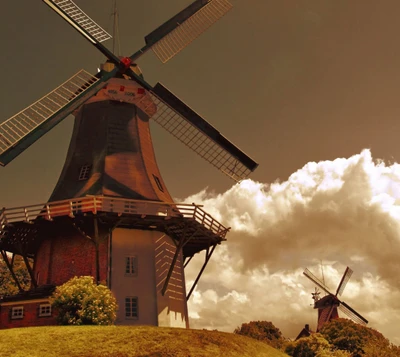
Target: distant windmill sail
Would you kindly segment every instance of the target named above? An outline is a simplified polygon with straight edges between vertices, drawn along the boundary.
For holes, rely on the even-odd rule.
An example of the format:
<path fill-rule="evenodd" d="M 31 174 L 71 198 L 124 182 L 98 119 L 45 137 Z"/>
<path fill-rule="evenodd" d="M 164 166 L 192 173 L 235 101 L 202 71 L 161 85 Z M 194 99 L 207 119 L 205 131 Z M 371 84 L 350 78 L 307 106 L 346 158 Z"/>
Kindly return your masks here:
<path fill-rule="evenodd" d="M 339 309 L 342 311 L 349 317 L 354 321 L 358 323 L 363 325 L 367 325 L 368 324 L 368 320 L 366 319 L 358 313 L 348 305 L 344 302 L 341 302 L 341 305 L 339 305 Z"/>
<path fill-rule="evenodd" d="M 349 267 L 347 267 L 345 272 L 340 282 L 336 292 L 336 295 L 341 295 L 349 280 L 350 279 L 353 272 Z"/>
<path fill-rule="evenodd" d="M 318 324 L 317 331 L 327 322 L 334 318 L 338 318 L 337 307 L 355 322 L 365 325 L 369 322 L 365 318 L 347 304 L 337 298 L 343 291 L 353 272 L 348 266 L 342 277 L 335 294 L 331 293 L 326 286 L 307 269 L 302 273 L 310 280 L 319 287 L 325 291 L 328 295 L 320 299 L 315 299 L 315 294 L 312 293 L 314 301 L 314 308 L 318 309 Z"/>

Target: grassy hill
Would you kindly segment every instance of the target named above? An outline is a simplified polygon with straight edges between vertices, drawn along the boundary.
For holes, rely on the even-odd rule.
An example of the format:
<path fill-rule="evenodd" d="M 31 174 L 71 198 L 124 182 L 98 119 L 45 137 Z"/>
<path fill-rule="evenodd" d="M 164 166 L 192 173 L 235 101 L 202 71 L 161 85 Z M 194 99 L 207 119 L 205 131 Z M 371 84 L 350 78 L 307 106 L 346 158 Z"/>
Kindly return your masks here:
<path fill-rule="evenodd" d="M 137 356 L 142 357 L 146 356 L 157 357 L 213 357 L 217 356 L 258 357 L 282 357 L 287 355 L 261 342 L 243 336 L 215 331 L 178 329 L 142 326 L 138 327 L 118 326 L 55 326 L 53 327 L 37 327 L 0 330 L 0 357 L 7 357 L 79 357 L 124 357 Z"/>

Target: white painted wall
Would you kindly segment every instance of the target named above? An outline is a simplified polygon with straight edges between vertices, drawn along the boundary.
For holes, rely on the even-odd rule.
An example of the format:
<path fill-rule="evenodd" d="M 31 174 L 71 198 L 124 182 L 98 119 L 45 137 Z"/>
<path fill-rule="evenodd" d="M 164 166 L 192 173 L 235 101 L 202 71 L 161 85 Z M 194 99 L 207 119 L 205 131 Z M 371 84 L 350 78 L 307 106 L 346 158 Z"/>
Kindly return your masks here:
<path fill-rule="evenodd" d="M 166 294 L 162 296 L 161 292 L 171 263 L 176 250 L 176 246 L 171 238 L 161 232 L 121 228 L 116 228 L 111 235 L 110 254 L 111 259 L 110 266 L 110 287 L 116 298 L 119 307 L 116 323 L 123 325 L 148 325 L 178 327 L 188 328 L 188 317 L 182 255 L 180 254 L 176 263 Z M 138 297 L 139 315 L 137 319 L 126 319 L 125 314 L 125 299 L 128 295 Z M 126 256 L 137 256 L 137 275 L 131 276 L 125 274 Z"/>

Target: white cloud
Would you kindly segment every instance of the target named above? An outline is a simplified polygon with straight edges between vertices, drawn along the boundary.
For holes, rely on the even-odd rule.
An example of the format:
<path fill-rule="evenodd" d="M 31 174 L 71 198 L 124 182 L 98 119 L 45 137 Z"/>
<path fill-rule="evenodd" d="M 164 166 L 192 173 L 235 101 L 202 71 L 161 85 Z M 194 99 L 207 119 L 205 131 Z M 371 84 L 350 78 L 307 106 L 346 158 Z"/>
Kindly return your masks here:
<path fill-rule="evenodd" d="M 232 227 L 227 241 L 217 248 L 189 304 L 192 327 L 231 331 L 242 323 L 254 320 L 270 320 L 288 337 L 295 337 L 306 322 L 315 328 L 317 312 L 312 309 L 311 293 L 315 286 L 301 274 L 305 267 L 310 268 L 316 276 L 321 276 L 320 260 L 324 262 L 324 275 L 326 284 L 334 291 L 347 264 L 353 269 L 354 273 L 342 296 L 344 300 L 370 321 L 370 326 L 379 330 L 395 343 L 400 344 L 400 336 L 396 328 L 400 315 L 400 221 L 400 164 L 387 165 L 380 161 L 374 161 L 369 150 L 365 150 L 347 159 L 309 163 L 281 183 L 264 184 L 248 180 L 234 186 L 223 194 L 213 195 L 205 190 L 185 200 L 205 205 L 204 209 L 225 225 Z M 202 258 L 193 260 L 186 269 L 188 284 L 193 281 L 203 262 Z"/>

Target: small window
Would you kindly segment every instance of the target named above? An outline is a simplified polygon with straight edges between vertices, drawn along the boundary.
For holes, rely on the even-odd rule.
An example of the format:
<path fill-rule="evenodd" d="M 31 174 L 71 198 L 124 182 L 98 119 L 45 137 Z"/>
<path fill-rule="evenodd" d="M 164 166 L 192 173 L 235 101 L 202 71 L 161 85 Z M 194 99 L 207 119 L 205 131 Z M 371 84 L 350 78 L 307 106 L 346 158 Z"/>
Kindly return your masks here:
<path fill-rule="evenodd" d="M 133 276 L 137 276 L 137 257 L 135 256 L 129 256 L 125 258 L 125 275 Z"/>
<path fill-rule="evenodd" d="M 163 187 L 158 177 L 153 174 L 153 177 L 155 181 L 157 186 L 161 192 L 165 192 L 164 191 Z"/>
<path fill-rule="evenodd" d="M 40 304 L 39 309 L 39 315 L 40 317 L 47 316 L 51 316 L 51 305 L 49 304 Z"/>
<path fill-rule="evenodd" d="M 83 165 L 80 170 L 79 176 L 78 180 L 82 181 L 83 180 L 87 180 L 89 177 L 92 169 L 92 165 Z"/>
<path fill-rule="evenodd" d="M 20 306 L 16 307 L 12 307 L 11 314 L 11 319 L 22 319 L 24 314 L 24 310 L 23 306 Z"/>
<path fill-rule="evenodd" d="M 138 298 L 136 297 L 126 297 L 125 300 L 125 317 L 128 319 L 137 319 L 138 317 Z"/>

